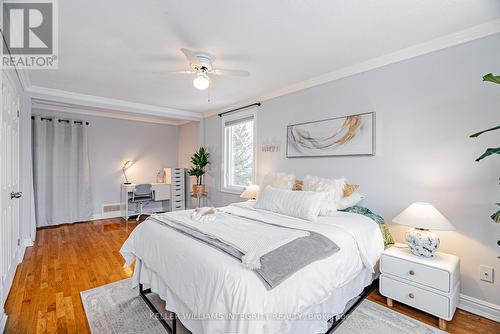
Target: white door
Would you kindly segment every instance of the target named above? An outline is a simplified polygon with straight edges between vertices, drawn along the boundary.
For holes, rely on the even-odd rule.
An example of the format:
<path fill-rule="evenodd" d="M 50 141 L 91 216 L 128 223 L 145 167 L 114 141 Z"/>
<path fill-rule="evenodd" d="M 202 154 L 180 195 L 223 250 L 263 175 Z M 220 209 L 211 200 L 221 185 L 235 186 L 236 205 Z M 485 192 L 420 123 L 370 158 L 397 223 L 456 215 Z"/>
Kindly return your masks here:
<path fill-rule="evenodd" d="M 17 95 L 15 87 L 6 73 L 2 71 L 1 76 L 1 102 L 2 100 L 0 115 L 0 237 L 1 271 L 0 312 L 2 310 L 16 270 L 20 250 L 19 221 L 20 211 L 19 198 L 21 194 L 19 191 L 19 117 L 20 97 Z"/>

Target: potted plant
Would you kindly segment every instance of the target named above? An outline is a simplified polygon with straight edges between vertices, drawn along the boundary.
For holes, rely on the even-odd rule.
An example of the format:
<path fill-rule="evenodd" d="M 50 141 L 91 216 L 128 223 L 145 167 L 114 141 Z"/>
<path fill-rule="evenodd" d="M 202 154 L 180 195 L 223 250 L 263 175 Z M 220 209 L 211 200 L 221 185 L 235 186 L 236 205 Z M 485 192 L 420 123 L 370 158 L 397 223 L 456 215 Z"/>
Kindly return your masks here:
<path fill-rule="evenodd" d="M 200 147 L 197 152 L 195 152 L 191 158 L 191 162 L 193 165 L 188 172 L 190 176 L 196 176 L 196 184 L 192 185 L 192 191 L 194 195 L 201 196 L 205 191 L 205 185 L 201 182 L 204 182 L 202 178 L 205 173 L 205 168 L 208 163 L 209 165 L 209 153 L 205 147 Z"/>

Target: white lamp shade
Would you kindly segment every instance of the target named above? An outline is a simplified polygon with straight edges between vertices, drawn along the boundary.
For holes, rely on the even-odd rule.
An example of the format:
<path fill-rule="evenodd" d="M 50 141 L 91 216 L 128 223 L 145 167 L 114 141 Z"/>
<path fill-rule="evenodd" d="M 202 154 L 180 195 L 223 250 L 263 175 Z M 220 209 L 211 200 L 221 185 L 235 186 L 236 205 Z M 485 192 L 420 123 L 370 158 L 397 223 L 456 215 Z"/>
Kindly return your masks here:
<path fill-rule="evenodd" d="M 247 187 L 246 187 L 242 194 L 239 196 L 242 198 L 250 199 L 254 199 L 256 198 L 259 191 L 260 191 L 260 187 L 257 185 L 251 185 Z"/>
<path fill-rule="evenodd" d="M 436 209 L 433 205 L 428 203 L 417 202 L 412 204 L 404 210 L 392 220 L 395 223 L 422 229 L 443 230 L 455 230 L 454 226 L 450 223 L 448 219 Z"/>
<path fill-rule="evenodd" d="M 128 160 L 122 165 L 122 169 L 128 169 L 132 164 L 132 160 Z"/>

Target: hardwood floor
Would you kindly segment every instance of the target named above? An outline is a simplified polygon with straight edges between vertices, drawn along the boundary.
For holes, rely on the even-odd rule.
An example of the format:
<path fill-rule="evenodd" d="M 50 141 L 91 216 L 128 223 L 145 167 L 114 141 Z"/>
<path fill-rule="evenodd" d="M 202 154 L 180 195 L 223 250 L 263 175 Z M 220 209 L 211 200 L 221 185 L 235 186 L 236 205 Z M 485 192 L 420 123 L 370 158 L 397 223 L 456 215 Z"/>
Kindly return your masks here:
<path fill-rule="evenodd" d="M 122 267 L 124 261 L 119 253 L 120 247 L 136 224 L 117 219 L 111 219 L 63 226 L 38 230 L 35 246 L 27 248 L 23 261 L 18 267 L 12 288 L 5 305 L 5 311 L 8 316 L 5 333 L 88 333 L 89 331 L 79 292 L 129 277 L 133 271 Z"/>
<path fill-rule="evenodd" d="M 126 222 L 120 218 L 97 221 L 42 229 L 37 231 L 37 238 L 35 246 L 28 248 L 23 261 L 18 267 L 12 288 L 5 306 L 8 317 L 5 333 L 88 333 L 89 329 L 80 298 L 80 292 L 92 288 L 129 277 L 133 271 L 121 267 L 124 261 L 119 253 L 119 249 L 126 238 L 136 225 L 135 222 Z M 467 333 L 500 334 L 500 324 L 458 309 L 453 320 L 448 323 L 448 332 L 460 334 Z M 421 321 L 437 327 L 437 318 L 395 302 L 394 310 L 415 318 Z M 375 290 L 368 298 L 385 306 L 385 299 Z"/>

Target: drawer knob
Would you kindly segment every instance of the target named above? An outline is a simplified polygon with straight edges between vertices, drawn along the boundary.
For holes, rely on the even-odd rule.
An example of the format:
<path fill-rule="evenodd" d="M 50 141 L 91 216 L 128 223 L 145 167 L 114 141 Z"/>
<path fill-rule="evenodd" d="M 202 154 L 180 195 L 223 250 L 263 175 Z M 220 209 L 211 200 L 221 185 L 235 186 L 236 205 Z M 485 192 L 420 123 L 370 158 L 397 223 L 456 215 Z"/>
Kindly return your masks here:
<path fill-rule="evenodd" d="M 410 299 L 413 299 L 414 298 L 414 294 L 413 293 L 409 293 L 409 295 L 408 295 Z"/>
<path fill-rule="evenodd" d="M 410 270 L 409 273 L 409 275 L 413 275 L 411 276 L 415 275 L 415 272 L 412 270 Z"/>

